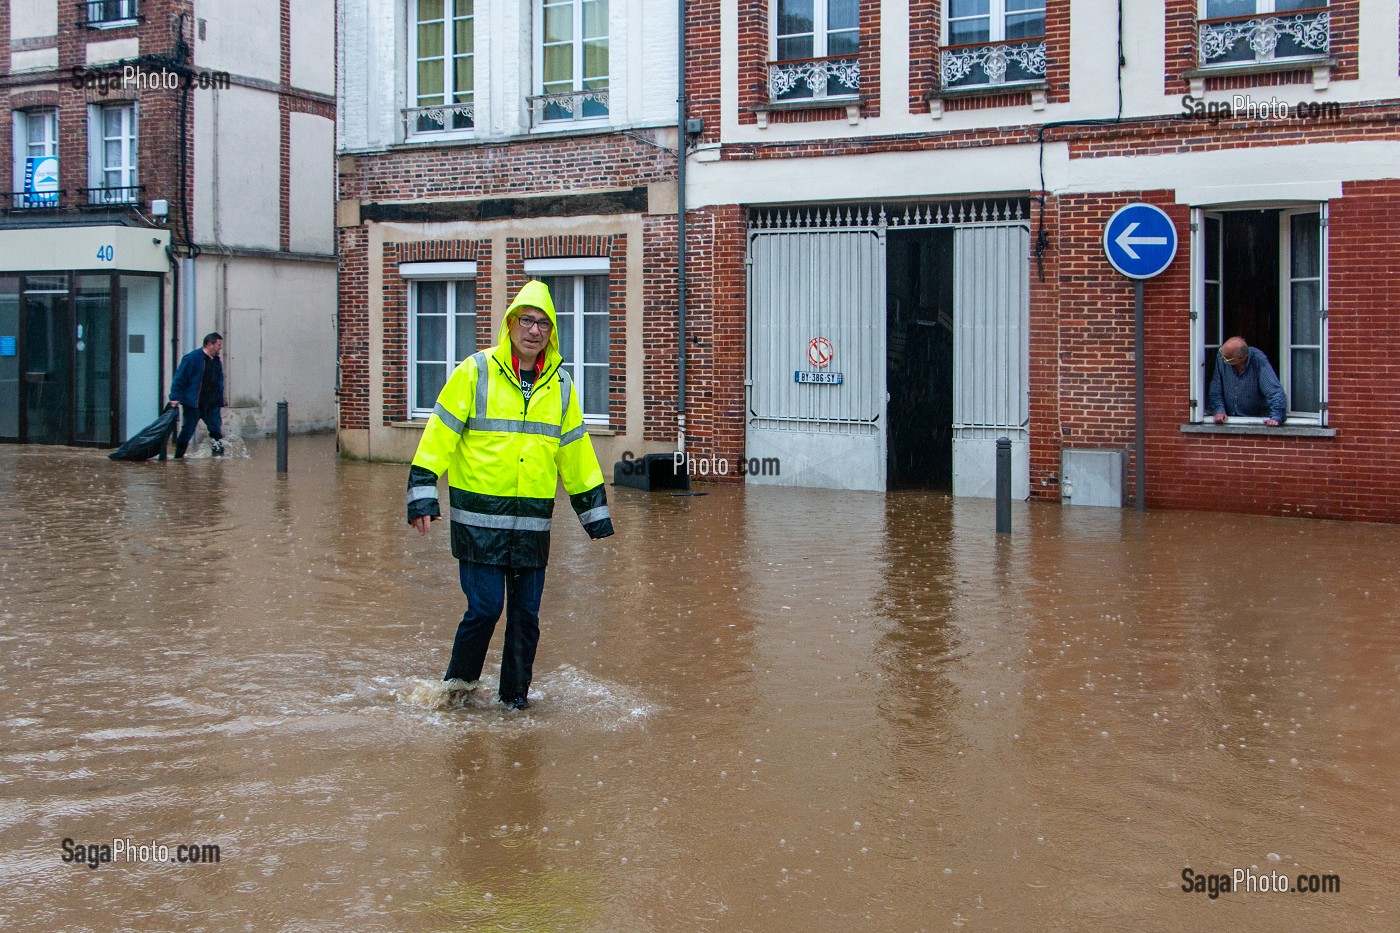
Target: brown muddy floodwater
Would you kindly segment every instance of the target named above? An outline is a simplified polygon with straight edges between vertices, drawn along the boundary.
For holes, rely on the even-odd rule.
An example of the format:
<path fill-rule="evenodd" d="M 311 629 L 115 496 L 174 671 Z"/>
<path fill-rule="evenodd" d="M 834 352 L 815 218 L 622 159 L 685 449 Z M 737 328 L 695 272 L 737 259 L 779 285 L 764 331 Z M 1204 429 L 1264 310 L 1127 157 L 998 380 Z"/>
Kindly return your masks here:
<path fill-rule="evenodd" d="M 0 928 L 8 930 L 353 931 L 1400 930 L 1400 569 L 1400 527 L 1185 513 L 1148 513 L 1017 505 L 1013 536 L 995 540 L 993 505 L 926 494 L 713 487 L 701 498 L 611 490 L 617 537 L 591 544 L 560 502 L 531 710 L 511 714 L 480 699 L 467 710 L 431 711 L 405 700 L 418 680 L 440 678 L 462 602 L 442 525 L 420 540 L 403 521 L 403 466 L 336 462 L 331 439 L 293 439 L 291 475 L 278 479 L 269 442 L 253 442 L 248 458 L 114 465 L 98 451 L 0 446 Z M 1182 869 L 1337 876 L 1336 893 L 1184 893 Z M 219 845 L 218 864 L 64 862 L 64 838 L 76 845 Z M 482 685 L 494 695 L 500 631 Z"/>

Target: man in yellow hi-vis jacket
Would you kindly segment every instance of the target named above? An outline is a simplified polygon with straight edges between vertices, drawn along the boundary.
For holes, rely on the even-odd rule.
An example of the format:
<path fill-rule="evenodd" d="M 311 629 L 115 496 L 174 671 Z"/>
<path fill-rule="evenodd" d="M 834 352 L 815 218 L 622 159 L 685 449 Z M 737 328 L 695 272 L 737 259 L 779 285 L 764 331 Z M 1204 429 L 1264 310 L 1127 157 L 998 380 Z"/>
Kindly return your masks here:
<path fill-rule="evenodd" d="M 456 367 L 439 396 L 412 463 L 407 492 L 407 519 L 422 535 L 441 515 L 436 481 L 445 471 L 449 479 L 452 554 L 459 560 L 459 581 L 469 604 L 457 631 L 445 680 L 465 689 L 479 678 L 493 630 L 505 606 L 508 614 L 498 698 L 509 707 L 525 709 L 539 633 L 538 612 L 542 596 L 556 486 L 561 477 L 575 512 L 591 539 L 613 535 L 602 472 L 584 425 L 578 397 L 559 351 L 554 304 L 545 283 L 532 280 L 523 287 L 507 310 L 497 346 L 473 354 Z"/>

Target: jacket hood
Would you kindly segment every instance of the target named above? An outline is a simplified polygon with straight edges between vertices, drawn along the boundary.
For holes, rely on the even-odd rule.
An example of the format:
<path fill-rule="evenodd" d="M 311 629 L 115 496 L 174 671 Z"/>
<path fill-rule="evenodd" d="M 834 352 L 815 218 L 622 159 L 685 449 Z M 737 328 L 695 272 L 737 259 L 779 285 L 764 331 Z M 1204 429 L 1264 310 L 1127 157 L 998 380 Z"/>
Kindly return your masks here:
<path fill-rule="evenodd" d="M 502 357 L 505 364 L 509 365 L 513 351 L 509 331 L 509 321 L 519 308 L 534 307 L 544 312 L 552 325 L 544 353 L 544 369 L 556 368 L 563 361 L 559 348 L 556 311 L 548 288 L 543 281 L 531 280 L 523 286 L 508 307 L 499 331 L 497 353 Z"/>

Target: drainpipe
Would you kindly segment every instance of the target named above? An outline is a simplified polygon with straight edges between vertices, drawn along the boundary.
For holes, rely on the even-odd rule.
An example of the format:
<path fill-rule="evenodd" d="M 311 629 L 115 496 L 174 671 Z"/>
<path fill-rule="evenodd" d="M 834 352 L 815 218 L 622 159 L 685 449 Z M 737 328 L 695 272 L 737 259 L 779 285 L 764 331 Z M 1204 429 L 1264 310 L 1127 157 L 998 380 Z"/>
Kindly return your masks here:
<path fill-rule="evenodd" d="M 686 182 L 687 142 L 686 123 L 687 113 L 686 90 L 686 0 L 678 0 L 678 58 L 677 167 L 678 307 L 678 361 L 677 448 L 680 453 L 685 453 L 687 342 L 686 311 L 687 286 L 686 228 Z"/>

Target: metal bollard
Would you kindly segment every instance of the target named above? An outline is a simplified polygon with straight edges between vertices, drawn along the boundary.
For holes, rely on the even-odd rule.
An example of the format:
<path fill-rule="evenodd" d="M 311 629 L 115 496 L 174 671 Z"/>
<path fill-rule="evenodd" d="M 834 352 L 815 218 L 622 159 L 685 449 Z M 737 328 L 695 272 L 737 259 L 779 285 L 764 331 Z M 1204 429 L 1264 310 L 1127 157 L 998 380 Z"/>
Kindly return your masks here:
<path fill-rule="evenodd" d="M 288 403 L 284 400 L 278 402 L 277 409 L 277 473 L 286 473 L 288 469 Z"/>
<path fill-rule="evenodd" d="M 997 439 L 996 462 L 996 533 L 1001 534 L 1011 533 L 1011 440 L 1004 436 Z"/>

